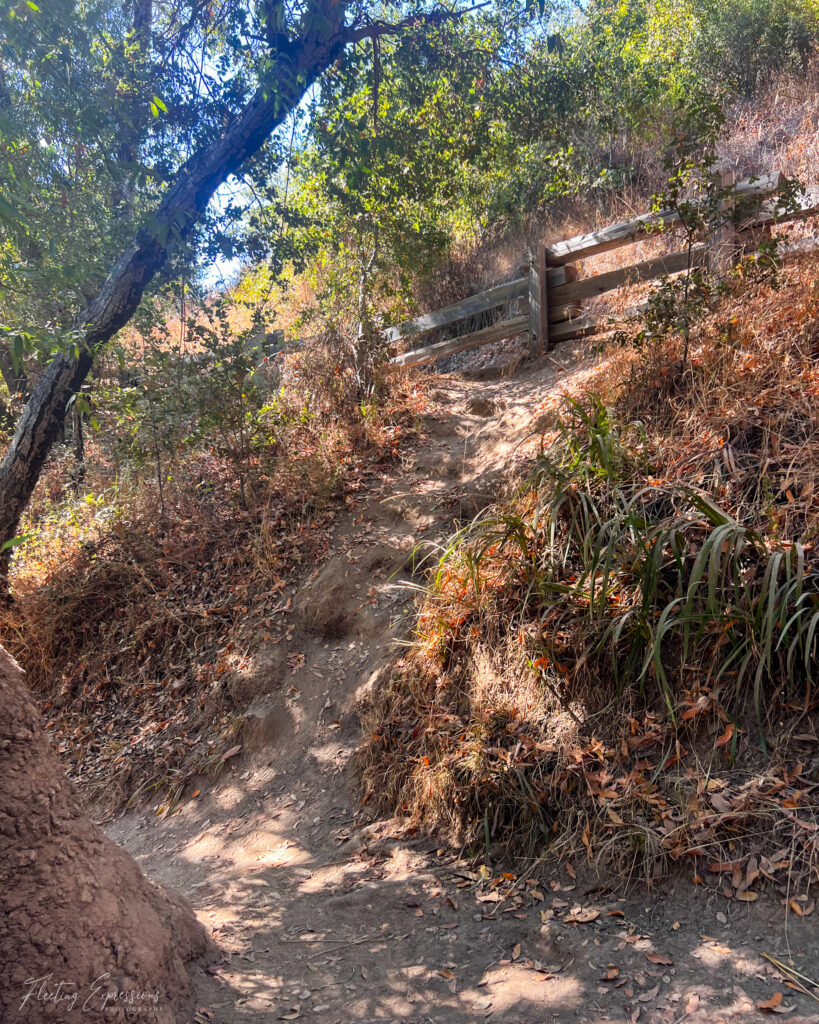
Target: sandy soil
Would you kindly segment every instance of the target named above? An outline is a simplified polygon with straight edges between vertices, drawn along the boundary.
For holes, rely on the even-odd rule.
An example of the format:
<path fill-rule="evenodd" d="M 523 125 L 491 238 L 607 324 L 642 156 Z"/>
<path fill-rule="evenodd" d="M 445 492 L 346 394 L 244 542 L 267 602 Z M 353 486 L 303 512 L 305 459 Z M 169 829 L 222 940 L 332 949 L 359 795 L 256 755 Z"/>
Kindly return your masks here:
<path fill-rule="evenodd" d="M 771 1018 L 757 1005 L 783 993 L 776 1011 L 792 1022 L 819 1021 L 819 1002 L 789 988 L 762 953 L 772 953 L 810 978 L 819 978 L 819 941 L 812 917 L 796 918 L 775 902 L 730 903 L 717 888 L 676 879 L 650 891 L 635 886 L 624 896 L 622 879 L 572 878 L 563 864 L 504 863 L 519 881 L 514 897 L 493 903 L 473 866 L 429 837 L 417 836 L 400 820 L 370 821 L 349 763 L 361 736 L 355 703 L 377 679 L 395 642 L 408 634 L 412 609 L 412 551 L 427 551 L 450 534 L 454 519 L 472 515 L 496 498 L 516 460 L 525 458 L 539 410 L 561 387 L 579 386 L 594 368 L 594 356 L 564 345 L 509 378 L 490 381 L 445 380 L 436 389 L 441 414 L 425 421 L 426 441 L 407 458 L 400 478 L 367 495 L 337 525 L 330 557 L 296 593 L 282 595 L 281 610 L 292 628 L 278 648 L 262 648 L 244 683 L 261 693 L 237 728 L 243 749 L 217 781 L 202 780 L 200 791 L 167 820 L 136 811 L 109 823 L 106 831 L 136 857 L 146 873 L 184 893 L 222 952 L 195 977 L 198 1022 L 299 1020 L 455 1024 L 474 1021 L 571 1022 L 627 1021 L 698 1024 Z"/>

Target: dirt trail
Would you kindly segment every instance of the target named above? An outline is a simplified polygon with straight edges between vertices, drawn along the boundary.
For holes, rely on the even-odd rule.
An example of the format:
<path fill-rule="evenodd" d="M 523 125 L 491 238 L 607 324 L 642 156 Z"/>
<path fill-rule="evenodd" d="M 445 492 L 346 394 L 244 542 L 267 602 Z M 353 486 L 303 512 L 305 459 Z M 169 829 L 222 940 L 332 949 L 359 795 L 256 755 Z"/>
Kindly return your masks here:
<path fill-rule="evenodd" d="M 625 897 L 570 877 L 564 866 L 550 865 L 506 903 L 479 902 L 470 866 L 428 838 L 409 835 L 405 821 L 370 821 L 348 765 L 361 736 L 354 705 L 382 667 L 392 642 L 406 633 L 412 607 L 410 551 L 445 540 L 455 518 L 471 515 L 496 497 L 510 466 L 524 451 L 539 407 L 561 384 L 580 381 L 592 364 L 564 345 L 508 380 L 481 383 L 452 379 L 437 388 L 442 416 L 427 418 L 425 442 L 409 458 L 399 478 L 370 493 L 337 523 L 330 556 L 299 593 L 281 595 L 292 628 L 287 642 L 263 650 L 246 682 L 261 692 L 238 728 L 245 748 L 227 773 L 165 821 L 134 812 L 109 825 L 108 833 L 137 857 L 146 874 L 182 891 L 211 932 L 222 954 L 195 978 L 199 1022 L 296 1020 L 457 1024 L 470 1021 L 563 1022 L 629 1021 L 697 1024 L 770 1018 L 755 1007 L 780 991 L 791 1022 L 819 1021 L 819 1004 L 785 987 L 760 952 L 792 957 L 797 970 L 811 977 L 819 976 L 819 946 L 811 918 L 786 920 L 780 905 L 729 903 L 713 885 L 695 888 L 684 881 Z M 579 924 L 561 921 L 565 906 L 582 908 Z M 514 868 L 523 880 L 528 865 Z"/>

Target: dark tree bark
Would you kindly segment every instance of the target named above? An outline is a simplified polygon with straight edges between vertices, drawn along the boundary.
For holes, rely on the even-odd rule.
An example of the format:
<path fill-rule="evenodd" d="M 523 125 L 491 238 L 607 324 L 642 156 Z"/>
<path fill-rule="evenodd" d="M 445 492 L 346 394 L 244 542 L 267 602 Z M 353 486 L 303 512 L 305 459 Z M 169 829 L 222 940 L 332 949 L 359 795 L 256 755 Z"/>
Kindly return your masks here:
<path fill-rule="evenodd" d="M 132 858 L 103 834 L 83 812 L 77 791 L 66 778 L 48 740 L 18 664 L 0 647 L 0 1021 L 42 1021 L 95 1022 L 132 1019 L 112 997 L 114 992 L 130 992 L 139 1013 L 132 1018 L 152 1024 L 182 1024 L 189 1019 L 190 983 L 186 964 L 209 948 L 206 933 L 182 898 L 147 881 Z"/>
<path fill-rule="evenodd" d="M 78 355 L 63 352 L 54 357 L 33 390 L 20 417 L 12 443 L 0 467 L 0 543 L 13 538 L 46 459 L 62 425 L 69 401 L 89 374 L 96 354 L 133 315 L 149 282 L 162 267 L 173 244 L 184 239 L 205 210 L 217 188 L 255 153 L 298 104 L 305 92 L 357 34 L 344 28 L 344 4 L 322 0 L 319 20 L 326 31 L 310 30 L 295 40 L 281 34 L 276 43 L 276 81 L 261 85 L 244 110 L 230 121 L 220 139 L 196 153 L 180 168 L 174 183 L 147 226 L 143 227 L 119 258 L 99 292 L 80 317 L 78 325 L 84 333 Z M 0 573 L 8 566 L 0 554 Z"/>

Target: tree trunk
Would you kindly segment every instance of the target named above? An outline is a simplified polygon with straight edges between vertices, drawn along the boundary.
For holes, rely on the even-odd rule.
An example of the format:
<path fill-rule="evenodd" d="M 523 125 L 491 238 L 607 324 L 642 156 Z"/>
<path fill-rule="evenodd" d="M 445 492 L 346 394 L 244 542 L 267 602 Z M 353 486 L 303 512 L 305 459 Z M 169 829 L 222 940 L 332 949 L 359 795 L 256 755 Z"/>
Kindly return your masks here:
<path fill-rule="evenodd" d="M 299 103 L 305 92 L 335 59 L 351 36 L 343 24 L 345 5 L 328 0 L 321 4 L 322 23 L 331 29 L 323 34 L 311 29 L 295 42 L 283 36 L 278 43 L 275 81 L 262 85 L 241 113 L 231 120 L 220 139 L 194 154 L 179 170 L 176 180 L 155 213 L 121 255 L 101 289 L 78 320 L 84 334 L 78 353 L 60 353 L 52 359 L 33 391 L 21 415 L 14 438 L 0 468 L 0 545 L 16 535 L 21 517 L 66 414 L 68 402 L 84 382 L 96 354 L 133 315 L 149 282 L 164 264 L 171 245 L 185 237 L 203 213 L 217 188 L 232 174 L 238 171 Z M 8 552 L 0 555 L 0 575 L 7 567 Z"/>
<path fill-rule="evenodd" d="M 0 1020 L 99 1022 L 132 1018 L 122 1011 L 133 1004 L 134 1018 L 149 1024 L 182 1024 L 189 1019 L 190 983 L 185 963 L 206 951 L 209 940 L 182 898 L 151 883 L 143 876 L 134 860 L 105 836 L 83 812 L 77 792 L 63 774 L 17 663 L 0 647 Z"/>

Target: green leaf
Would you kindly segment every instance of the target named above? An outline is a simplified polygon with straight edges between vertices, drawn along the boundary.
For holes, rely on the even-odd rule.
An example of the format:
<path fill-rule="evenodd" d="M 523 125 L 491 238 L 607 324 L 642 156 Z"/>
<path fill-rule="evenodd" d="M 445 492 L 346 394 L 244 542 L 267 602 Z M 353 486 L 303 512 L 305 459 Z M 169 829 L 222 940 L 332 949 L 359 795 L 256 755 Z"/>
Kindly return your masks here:
<path fill-rule="evenodd" d="M 0 220 L 6 221 L 7 223 L 19 225 L 24 223 L 19 212 L 11 203 L 0 197 Z"/>
<path fill-rule="evenodd" d="M 4 542 L 0 547 L 0 555 L 6 551 L 19 546 L 34 536 L 34 533 L 30 533 L 12 538 Z"/>
<path fill-rule="evenodd" d="M 158 109 L 167 114 L 167 108 L 165 104 L 161 98 L 157 96 L 152 96 L 153 103 Z"/>

